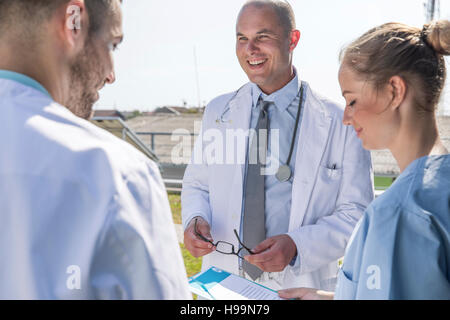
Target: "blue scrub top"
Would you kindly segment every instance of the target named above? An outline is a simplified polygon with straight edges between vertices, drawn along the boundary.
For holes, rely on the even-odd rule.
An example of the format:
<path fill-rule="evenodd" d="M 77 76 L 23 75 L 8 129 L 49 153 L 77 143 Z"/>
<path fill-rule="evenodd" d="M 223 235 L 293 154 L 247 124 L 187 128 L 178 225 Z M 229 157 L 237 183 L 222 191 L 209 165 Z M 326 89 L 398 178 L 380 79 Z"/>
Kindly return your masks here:
<path fill-rule="evenodd" d="M 409 165 L 388 190 L 375 200 L 367 209 L 363 217 L 359 222 L 349 242 L 342 267 L 339 272 L 335 295 L 335 299 L 450 299 L 450 154 L 441 156 L 428 156 L 417 159 Z"/>

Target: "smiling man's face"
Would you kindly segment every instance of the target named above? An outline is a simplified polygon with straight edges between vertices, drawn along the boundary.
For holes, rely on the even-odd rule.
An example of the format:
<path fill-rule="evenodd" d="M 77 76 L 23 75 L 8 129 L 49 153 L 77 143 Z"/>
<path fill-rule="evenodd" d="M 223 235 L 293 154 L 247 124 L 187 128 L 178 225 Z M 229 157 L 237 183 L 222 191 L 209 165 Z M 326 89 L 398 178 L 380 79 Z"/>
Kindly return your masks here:
<path fill-rule="evenodd" d="M 236 53 L 241 66 L 251 82 L 256 83 L 267 95 L 280 89 L 289 82 L 293 74 L 291 41 L 290 37 L 283 28 L 275 11 L 269 6 L 258 7 L 251 5 L 244 8 L 239 15 L 236 27 Z"/>

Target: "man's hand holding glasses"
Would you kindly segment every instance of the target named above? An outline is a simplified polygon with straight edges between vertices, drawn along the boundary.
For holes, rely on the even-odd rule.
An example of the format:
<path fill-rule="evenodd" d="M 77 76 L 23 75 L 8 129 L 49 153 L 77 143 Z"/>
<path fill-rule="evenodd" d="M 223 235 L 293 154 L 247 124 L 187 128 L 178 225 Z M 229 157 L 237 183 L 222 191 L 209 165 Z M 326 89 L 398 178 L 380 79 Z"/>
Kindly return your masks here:
<path fill-rule="evenodd" d="M 210 233 L 210 227 L 208 223 L 204 219 L 200 217 L 196 217 L 190 221 L 184 233 L 184 243 L 187 250 L 195 257 L 200 257 L 208 254 L 214 251 L 216 249 L 212 243 L 212 237 Z M 210 241 L 206 241 L 197 235 L 197 233 L 201 234 L 204 238 Z"/>
<path fill-rule="evenodd" d="M 236 230 L 233 231 L 241 248 L 236 248 L 232 243 L 225 241 L 218 241 L 214 243 L 210 233 L 210 225 L 200 217 L 195 217 L 190 223 L 185 232 L 185 244 L 187 249 L 196 257 L 205 255 L 215 250 L 217 252 L 228 255 L 235 255 L 240 258 L 243 259 L 245 255 L 253 254 L 252 250 L 245 246 L 242 242 Z M 192 240 L 192 232 L 196 238 Z M 189 244 L 186 243 L 186 238 L 189 242 Z M 189 248 L 193 248 L 192 252 Z M 199 254 L 198 256 L 194 254 Z"/>

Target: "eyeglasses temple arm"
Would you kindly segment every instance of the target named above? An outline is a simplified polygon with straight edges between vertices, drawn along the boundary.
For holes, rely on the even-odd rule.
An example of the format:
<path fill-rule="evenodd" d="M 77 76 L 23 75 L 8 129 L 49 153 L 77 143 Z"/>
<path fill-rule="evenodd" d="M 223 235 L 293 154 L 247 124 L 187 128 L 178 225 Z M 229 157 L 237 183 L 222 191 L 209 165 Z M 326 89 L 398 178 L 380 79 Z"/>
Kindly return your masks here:
<path fill-rule="evenodd" d="M 240 245 L 245 249 L 251 254 L 253 254 L 255 253 L 251 251 L 253 250 L 251 250 L 246 246 L 244 245 L 240 239 L 236 229 L 234 229 L 234 232 L 237 239 Z"/>

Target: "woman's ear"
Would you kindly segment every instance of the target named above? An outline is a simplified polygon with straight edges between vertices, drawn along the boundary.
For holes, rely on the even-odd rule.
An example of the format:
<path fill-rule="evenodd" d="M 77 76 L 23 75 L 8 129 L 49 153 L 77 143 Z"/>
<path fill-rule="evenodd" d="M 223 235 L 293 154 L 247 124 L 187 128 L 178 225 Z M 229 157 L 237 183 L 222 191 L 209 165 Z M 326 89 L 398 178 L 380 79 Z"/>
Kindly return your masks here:
<path fill-rule="evenodd" d="M 406 97 L 407 87 L 407 85 L 404 79 L 400 76 L 394 76 L 390 78 L 389 83 L 389 87 L 392 95 L 391 108 L 396 109 L 402 104 Z"/>

